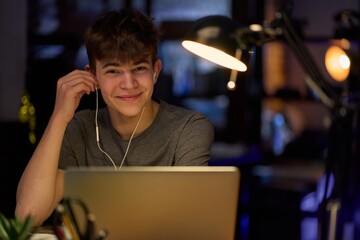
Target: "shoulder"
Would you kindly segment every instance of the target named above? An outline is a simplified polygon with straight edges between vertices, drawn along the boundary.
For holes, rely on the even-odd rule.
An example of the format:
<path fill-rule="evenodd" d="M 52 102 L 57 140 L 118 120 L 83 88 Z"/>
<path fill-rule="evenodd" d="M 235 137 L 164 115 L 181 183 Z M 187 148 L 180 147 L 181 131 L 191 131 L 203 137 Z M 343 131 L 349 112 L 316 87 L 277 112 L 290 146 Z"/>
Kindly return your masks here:
<path fill-rule="evenodd" d="M 74 117 L 72 121 L 73 122 L 90 122 L 90 121 L 94 122 L 95 120 L 95 114 L 93 110 L 87 109 L 83 109 L 85 110 L 81 110 L 75 113 Z"/>
<path fill-rule="evenodd" d="M 71 139 L 71 141 L 78 141 L 82 138 L 86 139 L 88 138 L 93 139 L 95 134 L 96 129 L 95 116 L 95 110 L 85 109 L 76 112 L 73 118 L 68 125 L 66 131 L 66 135 L 68 139 Z M 98 123 L 99 127 L 104 125 L 104 123 L 103 116 L 107 114 L 105 109 L 99 109 L 98 116 Z"/>
<path fill-rule="evenodd" d="M 194 118 L 192 117 L 199 118 L 207 118 L 206 116 L 199 112 L 176 105 L 170 104 L 164 101 L 160 101 L 160 112 L 161 114 L 165 114 L 172 118 L 177 119 L 181 119 Z"/>
<path fill-rule="evenodd" d="M 201 126 L 202 129 L 207 128 L 211 130 L 213 127 L 212 123 L 209 120 L 205 115 L 197 111 L 189 109 L 183 107 L 170 104 L 164 101 L 160 101 L 160 107 L 159 114 L 162 121 L 166 121 L 168 125 L 169 124 L 172 124 L 171 123 L 180 127 L 180 126 L 187 127 L 192 126 L 194 127 Z"/>
<path fill-rule="evenodd" d="M 82 109 L 84 110 L 80 110 L 75 113 L 74 117 L 77 118 L 83 118 L 84 116 L 88 116 L 93 114 L 94 111 L 89 109 Z"/>
<path fill-rule="evenodd" d="M 73 118 L 70 123 L 69 122 L 68 128 L 78 128 L 80 127 L 85 128 L 89 126 L 94 126 L 95 124 L 95 110 L 85 109 L 84 110 L 80 110 L 76 112 Z M 104 115 L 104 113 L 105 109 L 100 109 L 98 115 L 99 115 L 98 118 L 101 118 L 99 117 Z"/>

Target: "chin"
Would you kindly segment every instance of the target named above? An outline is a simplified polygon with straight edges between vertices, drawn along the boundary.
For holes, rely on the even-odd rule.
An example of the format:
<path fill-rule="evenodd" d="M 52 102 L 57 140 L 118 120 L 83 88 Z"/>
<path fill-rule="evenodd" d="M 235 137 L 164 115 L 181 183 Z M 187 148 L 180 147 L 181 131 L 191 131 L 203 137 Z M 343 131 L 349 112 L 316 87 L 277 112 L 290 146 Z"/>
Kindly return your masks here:
<path fill-rule="evenodd" d="M 135 117 L 141 114 L 142 110 L 143 110 L 143 106 L 137 105 L 135 106 L 128 106 L 120 108 L 114 109 L 118 115 L 119 114 L 128 117 Z"/>

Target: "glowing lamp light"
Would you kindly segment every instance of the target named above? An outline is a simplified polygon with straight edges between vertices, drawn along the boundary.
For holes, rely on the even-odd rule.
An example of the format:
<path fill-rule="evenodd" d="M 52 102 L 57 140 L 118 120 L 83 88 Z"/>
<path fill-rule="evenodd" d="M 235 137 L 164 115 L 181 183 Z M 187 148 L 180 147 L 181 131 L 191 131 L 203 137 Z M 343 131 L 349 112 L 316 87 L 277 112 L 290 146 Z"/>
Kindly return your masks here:
<path fill-rule="evenodd" d="M 186 49 L 201 57 L 205 59 L 221 66 L 243 72 L 247 70 L 247 66 L 242 62 L 234 57 L 228 54 L 213 47 L 207 45 L 192 41 L 188 40 L 186 40 L 182 42 L 182 46 Z"/>
<path fill-rule="evenodd" d="M 232 69 L 227 88 L 232 90 L 236 89 L 237 73 L 246 71 L 250 56 L 254 53 L 253 49 L 270 41 L 281 39 L 285 40 L 309 76 L 306 84 L 313 90 L 326 106 L 339 108 L 342 104 L 339 100 L 338 95 L 323 77 L 314 60 L 296 30 L 289 16 L 285 13 L 281 12 L 277 12 L 273 21 L 265 25 L 253 24 L 247 27 L 242 26 L 237 22 L 229 17 L 217 15 L 207 16 L 199 19 L 194 22 L 185 37 L 182 46 L 190 52 L 221 66 Z M 346 60 L 342 60 L 343 67 L 346 64 Z M 350 70 L 348 67 L 346 77 Z"/>
<path fill-rule="evenodd" d="M 350 67 L 351 63 L 349 58 L 345 51 L 341 48 L 337 46 L 330 46 L 325 55 L 325 65 L 328 72 L 332 78 L 336 81 L 341 82 L 346 80 L 350 72 Z"/>
<path fill-rule="evenodd" d="M 229 81 L 227 84 L 227 88 L 231 90 L 231 89 L 235 89 L 236 85 L 236 83 L 232 81 Z"/>
<path fill-rule="evenodd" d="M 234 90 L 236 87 L 237 72 L 243 72 L 247 71 L 247 65 L 250 53 L 249 54 L 249 49 L 241 48 L 241 50 L 237 41 L 236 31 L 242 27 L 234 20 L 226 16 L 216 15 L 212 15 L 197 19 L 189 30 L 182 44 L 183 47 L 190 52 L 200 57 L 218 65 L 232 70 L 227 89 Z"/>

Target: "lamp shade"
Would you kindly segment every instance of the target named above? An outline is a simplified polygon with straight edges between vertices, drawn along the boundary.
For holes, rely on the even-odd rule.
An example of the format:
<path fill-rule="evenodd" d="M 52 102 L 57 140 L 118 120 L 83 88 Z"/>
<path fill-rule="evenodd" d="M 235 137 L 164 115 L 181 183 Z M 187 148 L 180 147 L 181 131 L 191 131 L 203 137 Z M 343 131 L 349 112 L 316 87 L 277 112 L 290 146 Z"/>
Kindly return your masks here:
<path fill-rule="evenodd" d="M 236 30 L 241 27 L 237 22 L 228 17 L 219 15 L 214 15 L 201 18 L 195 22 L 190 29 L 185 39 L 181 44 L 184 48 L 197 55 L 221 66 L 239 71 L 246 71 L 247 69 L 246 65 L 240 60 L 247 61 L 248 57 L 249 57 L 246 51 L 237 51 L 238 45 L 235 36 Z"/>

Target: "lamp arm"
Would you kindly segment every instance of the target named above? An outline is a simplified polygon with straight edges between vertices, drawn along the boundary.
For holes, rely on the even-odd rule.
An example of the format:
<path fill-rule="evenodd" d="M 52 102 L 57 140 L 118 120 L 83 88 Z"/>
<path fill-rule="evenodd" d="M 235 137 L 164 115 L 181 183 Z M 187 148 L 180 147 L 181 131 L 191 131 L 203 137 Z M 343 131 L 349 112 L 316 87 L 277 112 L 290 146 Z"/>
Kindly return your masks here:
<path fill-rule="evenodd" d="M 324 240 L 327 239 L 335 239 L 335 236 L 341 236 L 337 232 L 337 213 L 339 209 L 338 204 L 334 209 L 333 200 L 334 196 L 339 195 L 341 200 L 348 200 L 349 188 L 347 178 L 351 167 L 353 139 L 352 138 L 352 131 L 353 113 L 351 108 L 344 104 L 325 79 L 324 79 L 308 49 L 304 44 L 295 30 L 289 18 L 286 14 L 278 13 L 275 20 L 279 26 L 281 34 L 284 38 L 310 77 L 306 82 L 311 89 L 316 91 L 323 103 L 330 108 L 334 118 L 329 131 L 329 147 L 326 161 L 327 163 L 325 168 L 326 174 L 326 183 L 324 191 L 326 194 L 328 191 L 328 183 L 331 173 L 334 173 L 335 183 L 334 190 L 335 194 L 328 200 L 325 193 L 319 208 L 321 213 L 319 218 L 318 239 Z M 330 209 L 330 219 L 327 221 L 327 213 Z"/>
<path fill-rule="evenodd" d="M 310 77 L 306 79 L 307 85 L 314 91 L 316 92 L 324 104 L 332 109 L 334 114 L 339 117 L 344 116 L 349 112 L 343 103 L 339 98 L 333 89 L 324 78 L 320 71 L 316 63 L 309 50 L 305 45 L 296 31 L 288 16 L 284 13 L 276 13 L 276 18 L 273 22 L 275 26 L 275 32 L 283 36 L 285 40 L 295 54 L 298 60 L 301 64 Z"/>

